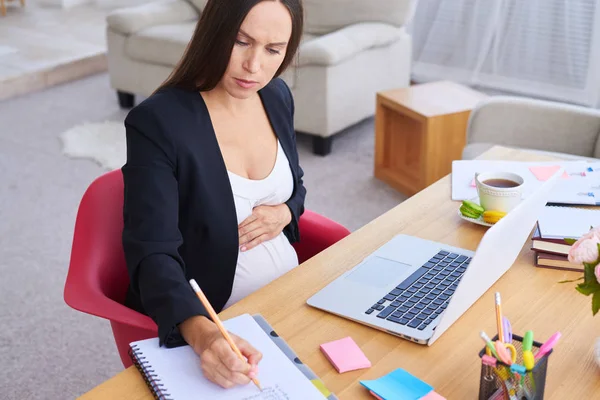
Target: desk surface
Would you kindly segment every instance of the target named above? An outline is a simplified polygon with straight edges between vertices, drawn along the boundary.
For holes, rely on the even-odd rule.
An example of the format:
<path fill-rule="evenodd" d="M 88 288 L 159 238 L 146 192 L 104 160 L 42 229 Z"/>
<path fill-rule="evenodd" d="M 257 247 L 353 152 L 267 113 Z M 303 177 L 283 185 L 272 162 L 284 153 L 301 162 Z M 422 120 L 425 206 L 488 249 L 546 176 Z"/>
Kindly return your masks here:
<path fill-rule="evenodd" d="M 261 313 L 298 354 L 340 399 L 372 399 L 358 381 L 377 378 L 399 367 L 403 368 L 432 385 L 441 394 L 450 400 L 476 398 L 479 384 L 480 364 L 478 353 L 483 346 L 478 332 L 483 329 L 491 335 L 496 331 L 494 308 L 494 291 L 502 292 L 504 314 L 510 318 L 516 335 L 532 328 L 537 341 L 544 341 L 557 330 L 561 331 L 562 337 L 549 361 L 546 392 L 546 399 L 589 399 L 592 393 L 600 393 L 600 381 L 593 357 L 593 345 L 598 333 L 598 321 L 591 316 L 591 299 L 576 292 L 573 284 L 558 284 L 560 280 L 577 278 L 580 274 L 533 267 L 533 255 L 527 242 L 516 264 L 491 288 L 431 347 L 415 344 L 307 306 L 306 300 L 329 282 L 343 273 L 399 232 L 468 249 L 475 250 L 486 228 L 460 219 L 456 213 L 458 203 L 450 201 L 450 177 L 445 177 L 290 272 L 220 314 L 223 320 L 244 313 Z M 137 371 L 132 366 L 82 396 L 83 400 L 108 399 L 151 400 L 152 396 Z M 374 365 L 369 369 L 338 374 L 319 350 L 319 344 L 351 335 Z M 483 156 L 487 159 L 546 161 L 547 157 L 499 147 L 495 147 Z"/>

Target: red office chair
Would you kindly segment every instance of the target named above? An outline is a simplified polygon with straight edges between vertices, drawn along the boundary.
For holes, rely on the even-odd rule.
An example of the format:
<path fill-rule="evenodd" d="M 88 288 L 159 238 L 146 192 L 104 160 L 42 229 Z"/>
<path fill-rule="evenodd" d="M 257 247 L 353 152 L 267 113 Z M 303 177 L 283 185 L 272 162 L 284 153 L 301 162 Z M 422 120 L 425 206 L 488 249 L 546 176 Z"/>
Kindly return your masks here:
<path fill-rule="evenodd" d="M 152 319 L 123 305 L 129 280 L 121 240 L 121 234 L 123 226 L 123 181 L 121 171 L 115 170 L 99 177 L 91 184 L 85 193 L 80 204 L 76 221 L 70 264 L 64 291 L 65 302 L 74 309 L 110 320 L 117 348 L 124 366 L 129 367 L 132 363 L 128 355 L 129 342 L 157 336 L 157 327 Z M 350 233 L 345 227 L 313 212 L 306 210 L 300 220 L 301 241 L 294 245 L 301 263 L 345 237 Z"/>

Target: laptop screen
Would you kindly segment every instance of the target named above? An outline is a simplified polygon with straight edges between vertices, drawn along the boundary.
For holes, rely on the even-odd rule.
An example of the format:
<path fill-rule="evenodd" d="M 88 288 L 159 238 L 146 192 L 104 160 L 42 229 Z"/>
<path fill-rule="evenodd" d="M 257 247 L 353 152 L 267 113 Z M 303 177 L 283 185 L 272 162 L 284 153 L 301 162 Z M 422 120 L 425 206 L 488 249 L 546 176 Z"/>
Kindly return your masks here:
<path fill-rule="evenodd" d="M 564 170 L 560 169 L 538 189 L 527 197 L 517 206 L 485 233 L 479 245 L 471 262 L 440 320 L 428 344 L 431 345 L 513 265 L 530 235 L 549 198 L 554 187 Z"/>

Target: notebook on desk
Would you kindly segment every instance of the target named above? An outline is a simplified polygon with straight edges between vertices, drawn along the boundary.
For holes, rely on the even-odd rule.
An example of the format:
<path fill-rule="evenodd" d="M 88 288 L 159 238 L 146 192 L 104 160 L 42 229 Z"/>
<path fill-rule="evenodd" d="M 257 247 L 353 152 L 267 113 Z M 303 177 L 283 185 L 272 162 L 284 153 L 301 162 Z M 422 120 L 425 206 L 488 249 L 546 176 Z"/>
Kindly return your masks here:
<path fill-rule="evenodd" d="M 587 233 L 593 227 L 600 225 L 600 211 L 597 209 L 591 209 L 568 207 L 549 206 L 545 208 L 540 216 L 538 223 L 539 234 L 542 239 L 564 240 L 565 238 L 578 239 Z"/>
<path fill-rule="evenodd" d="M 263 388 L 262 393 L 254 384 L 225 389 L 207 380 L 202 373 L 199 358 L 190 346 L 167 349 L 158 345 L 158 337 L 130 343 L 130 354 L 134 363 L 143 376 L 156 399 L 163 400 L 211 399 L 218 400 L 324 400 L 337 400 L 335 396 L 327 391 L 322 383 L 306 365 L 302 364 L 285 342 L 278 336 L 261 316 L 252 316 L 245 314 L 223 322 L 227 330 L 245 339 L 264 355 L 259 365 L 259 379 Z"/>

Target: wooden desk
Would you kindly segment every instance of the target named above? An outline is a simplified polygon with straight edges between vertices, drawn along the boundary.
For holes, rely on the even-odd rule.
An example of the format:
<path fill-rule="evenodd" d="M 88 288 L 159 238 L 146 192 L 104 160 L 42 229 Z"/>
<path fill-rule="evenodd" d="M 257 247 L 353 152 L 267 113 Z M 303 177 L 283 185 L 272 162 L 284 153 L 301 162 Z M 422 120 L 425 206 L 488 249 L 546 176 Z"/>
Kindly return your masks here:
<path fill-rule="evenodd" d="M 431 347 L 415 344 L 307 306 L 305 301 L 326 284 L 350 268 L 399 232 L 474 250 L 486 228 L 461 220 L 456 213 L 458 204 L 450 200 L 450 178 L 445 177 L 284 276 L 221 313 L 223 320 L 244 313 L 261 313 L 296 351 L 301 359 L 323 379 L 328 388 L 342 399 L 372 399 L 357 381 L 377 378 L 399 367 L 403 368 L 432 385 L 441 394 L 451 400 L 477 399 L 480 369 L 478 353 L 482 346 L 479 331 L 495 332 L 494 291 L 502 292 L 504 314 L 510 318 L 516 334 L 532 328 L 536 340 L 543 341 L 559 329 L 563 335 L 549 362 L 546 392 L 546 398 L 558 400 L 591 398 L 600 392 L 600 375 L 593 359 L 593 344 L 600 331 L 598 320 L 592 317 L 590 299 L 576 292 L 573 284 L 557 284 L 560 280 L 578 278 L 577 273 L 534 268 L 532 253 L 527 242 L 517 263 Z M 82 396 L 82 400 L 151 400 L 151 395 L 137 371 L 131 367 Z M 319 350 L 319 344 L 351 335 L 374 365 L 369 369 L 338 374 Z M 505 148 L 495 147 L 484 155 L 489 159 L 524 160 L 549 160 L 544 157 Z"/>
<path fill-rule="evenodd" d="M 477 103 L 486 98 L 486 95 L 454 82 L 446 81 L 438 81 L 378 93 L 375 120 L 375 160 L 374 173 L 376 177 L 386 182 L 406 195 L 413 195 L 451 172 L 451 164 L 453 160 L 461 158 L 463 149 L 466 143 L 466 129 L 470 113 Z"/>

